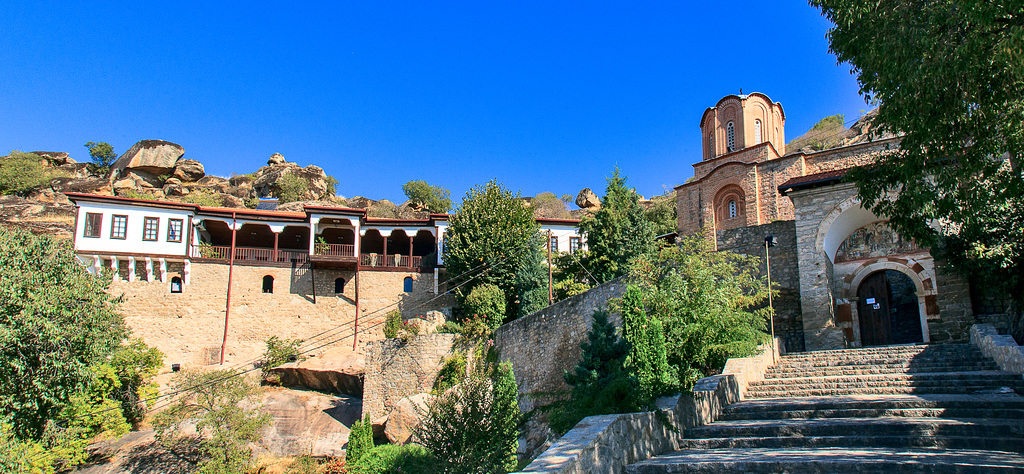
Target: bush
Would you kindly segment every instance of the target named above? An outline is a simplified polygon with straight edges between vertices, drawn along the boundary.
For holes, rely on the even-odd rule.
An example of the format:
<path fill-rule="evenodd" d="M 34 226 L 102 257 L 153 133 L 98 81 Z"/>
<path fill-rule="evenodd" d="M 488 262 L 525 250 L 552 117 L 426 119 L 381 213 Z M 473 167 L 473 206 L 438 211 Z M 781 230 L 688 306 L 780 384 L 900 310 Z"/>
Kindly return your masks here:
<path fill-rule="evenodd" d="M 275 195 L 281 204 L 289 202 L 300 201 L 305 199 L 309 191 L 309 182 L 297 174 L 289 172 L 282 176 L 278 183 Z"/>
<path fill-rule="evenodd" d="M 0 195 L 13 194 L 23 195 L 35 188 L 47 184 L 53 176 L 47 171 L 46 159 L 38 155 L 16 151 L 12 151 L 9 156 L 0 161 Z"/>
<path fill-rule="evenodd" d="M 275 335 L 265 340 L 266 348 L 258 364 L 262 370 L 263 376 L 266 377 L 270 369 L 291 361 L 300 361 L 306 358 L 301 355 L 300 347 L 303 341 L 299 339 L 286 339 L 280 338 Z"/>
<path fill-rule="evenodd" d="M 386 338 L 398 338 L 402 325 L 402 316 L 400 310 L 393 310 L 386 315 L 383 331 Z"/>
<path fill-rule="evenodd" d="M 345 460 L 347 464 L 354 464 L 375 447 L 370 416 L 367 412 L 363 421 L 356 421 L 352 426 L 346 451 L 346 458 Z"/>
<path fill-rule="evenodd" d="M 446 213 L 452 208 L 452 202 L 450 198 L 450 192 L 445 188 L 438 186 L 432 186 L 421 180 L 412 180 L 403 185 L 403 190 L 413 205 L 425 208 L 430 212 L 435 213 Z"/>
<path fill-rule="evenodd" d="M 461 352 L 457 352 L 445 358 L 441 368 L 434 382 L 431 393 L 435 395 L 441 395 L 450 388 L 460 383 L 465 380 L 466 376 L 467 359 L 465 354 Z"/>
<path fill-rule="evenodd" d="M 141 339 L 132 339 L 125 345 L 116 350 L 112 356 L 110 363 L 120 382 L 120 388 L 114 392 L 113 398 L 120 401 L 125 419 L 134 426 L 141 424 L 148 406 L 148 400 L 158 395 L 158 385 L 150 380 L 156 375 L 163 363 L 164 356 L 157 348 L 146 345 Z"/>
<path fill-rule="evenodd" d="M 470 319 L 475 317 L 480 318 L 486 321 L 488 327 L 493 330 L 500 326 L 505 317 L 506 301 L 506 295 L 498 286 L 491 284 L 483 284 L 472 289 L 463 302 L 463 320 Z"/>
<path fill-rule="evenodd" d="M 193 189 L 189 194 L 179 197 L 180 202 L 188 203 L 206 207 L 223 207 L 224 203 L 223 198 L 212 191 L 201 189 Z M 151 196 L 149 199 L 153 199 Z"/>
<path fill-rule="evenodd" d="M 432 453 L 423 447 L 414 444 L 402 445 L 385 444 L 375 447 L 364 455 L 357 461 L 348 467 L 348 474 L 377 474 L 420 473 L 427 474 L 440 471 L 436 469 L 436 461 Z"/>

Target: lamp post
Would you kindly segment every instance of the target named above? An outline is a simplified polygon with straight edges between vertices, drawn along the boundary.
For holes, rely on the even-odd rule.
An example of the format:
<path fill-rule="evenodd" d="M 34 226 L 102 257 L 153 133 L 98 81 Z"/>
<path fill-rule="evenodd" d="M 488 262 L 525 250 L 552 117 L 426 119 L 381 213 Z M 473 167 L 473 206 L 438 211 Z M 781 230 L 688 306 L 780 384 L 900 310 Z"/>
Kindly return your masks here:
<path fill-rule="evenodd" d="M 769 235 L 765 237 L 766 268 L 768 285 L 768 292 L 770 312 L 770 327 L 771 341 L 774 347 L 776 343 L 774 328 L 774 309 L 773 304 L 771 283 L 770 266 L 770 259 L 769 248 L 774 247 L 777 243 L 777 238 L 773 235 Z M 775 361 L 775 357 L 778 351 L 776 346 L 773 350 L 773 361 Z"/>

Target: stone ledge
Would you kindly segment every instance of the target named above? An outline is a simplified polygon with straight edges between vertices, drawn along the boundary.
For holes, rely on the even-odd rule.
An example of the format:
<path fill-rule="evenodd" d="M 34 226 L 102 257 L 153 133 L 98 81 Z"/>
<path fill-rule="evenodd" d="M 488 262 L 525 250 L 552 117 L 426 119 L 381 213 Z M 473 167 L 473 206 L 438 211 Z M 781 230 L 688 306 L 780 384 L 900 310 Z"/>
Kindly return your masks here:
<path fill-rule="evenodd" d="M 1019 374 L 1024 374 L 1024 347 L 1019 346 L 1011 336 L 1005 335 L 999 335 L 995 327 L 990 324 L 976 324 L 971 326 L 970 333 L 970 343 L 981 350 L 984 355 L 994 360 L 1003 371 Z"/>

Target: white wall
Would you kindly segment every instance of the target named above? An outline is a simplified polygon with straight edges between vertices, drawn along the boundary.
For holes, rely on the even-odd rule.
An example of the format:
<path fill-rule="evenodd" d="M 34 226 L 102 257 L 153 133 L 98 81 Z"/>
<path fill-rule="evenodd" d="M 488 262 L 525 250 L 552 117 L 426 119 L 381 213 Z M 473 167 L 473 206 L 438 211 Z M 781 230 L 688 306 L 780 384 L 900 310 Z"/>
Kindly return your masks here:
<path fill-rule="evenodd" d="M 579 231 L 575 226 L 567 224 L 541 224 L 541 232 L 546 240 L 548 230 L 551 230 L 551 236 L 557 239 L 557 250 L 560 252 L 568 252 L 570 249 L 570 237 L 580 237 Z M 581 249 L 585 250 L 587 248 L 585 240 L 581 239 Z"/>
<path fill-rule="evenodd" d="M 186 209 L 172 209 L 111 203 L 80 202 L 75 233 L 75 249 L 79 252 L 102 252 L 119 254 L 136 253 L 140 254 L 186 256 L 189 228 L 192 212 Z M 99 238 L 84 237 L 88 213 L 99 213 L 103 215 Z M 154 241 L 142 241 L 144 217 L 159 217 L 158 239 Z M 127 215 L 126 239 L 110 239 L 113 215 Z M 181 242 L 167 242 L 169 219 L 182 219 L 182 234 Z"/>

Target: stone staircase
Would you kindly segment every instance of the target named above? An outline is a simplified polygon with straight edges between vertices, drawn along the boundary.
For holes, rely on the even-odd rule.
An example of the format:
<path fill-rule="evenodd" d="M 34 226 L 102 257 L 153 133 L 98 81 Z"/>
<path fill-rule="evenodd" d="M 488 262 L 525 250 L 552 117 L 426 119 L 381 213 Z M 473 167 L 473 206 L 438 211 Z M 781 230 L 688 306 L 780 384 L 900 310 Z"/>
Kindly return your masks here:
<path fill-rule="evenodd" d="M 1024 472 L 1024 396 L 1024 377 L 1003 372 L 973 346 L 951 344 L 884 347 L 812 352 L 784 356 L 779 364 L 768 372 L 764 381 L 749 384 L 745 400 L 726 407 L 717 422 L 686 431 L 681 450 L 627 466 L 626 473 L 739 472 Z"/>

